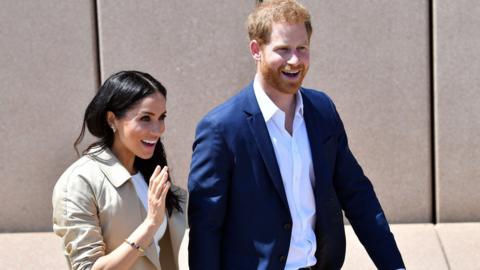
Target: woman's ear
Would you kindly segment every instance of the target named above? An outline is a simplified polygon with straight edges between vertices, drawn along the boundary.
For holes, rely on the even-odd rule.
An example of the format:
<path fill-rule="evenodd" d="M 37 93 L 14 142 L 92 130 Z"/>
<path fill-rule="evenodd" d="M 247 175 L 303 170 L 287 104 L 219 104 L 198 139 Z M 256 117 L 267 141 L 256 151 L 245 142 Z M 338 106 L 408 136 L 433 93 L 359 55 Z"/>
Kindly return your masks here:
<path fill-rule="evenodd" d="M 114 133 L 115 133 L 116 129 L 115 122 L 116 118 L 114 113 L 110 111 L 107 111 L 107 117 L 106 115 L 108 125 L 110 126 Z"/>

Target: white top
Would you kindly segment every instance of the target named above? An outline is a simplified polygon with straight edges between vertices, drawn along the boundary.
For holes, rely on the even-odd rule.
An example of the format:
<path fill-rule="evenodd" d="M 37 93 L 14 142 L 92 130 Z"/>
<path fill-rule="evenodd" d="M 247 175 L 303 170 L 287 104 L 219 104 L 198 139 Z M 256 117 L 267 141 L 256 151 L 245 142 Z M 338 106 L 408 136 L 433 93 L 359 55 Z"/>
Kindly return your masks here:
<path fill-rule="evenodd" d="M 285 128 L 285 113 L 277 107 L 264 91 L 256 76 L 253 84 L 254 92 L 261 111 L 265 120 L 266 124 L 274 149 L 276 158 L 280 171 L 293 223 L 292 228 L 291 240 L 285 268 L 287 270 L 311 266 L 316 264 L 315 252 L 316 250 L 316 239 L 314 230 L 315 224 L 316 206 L 313 191 L 314 179 L 314 174 L 309 141 L 303 116 L 303 100 L 299 91 L 296 95 L 296 105 L 291 136 Z"/>
<path fill-rule="evenodd" d="M 139 172 L 136 173 L 136 174 L 131 177 L 133 183 L 138 197 L 142 203 L 146 211 L 148 211 L 148 186 L 144 179 L 143 175 Z M 154 241 L 157 251 L 158 255 L 160 251 L 159 241 L 163 236 L 166 230 L 167 224 L 167 216 L 165 213 L 165 217 L 161 225 L 157 231 L 154 236 Z"/>

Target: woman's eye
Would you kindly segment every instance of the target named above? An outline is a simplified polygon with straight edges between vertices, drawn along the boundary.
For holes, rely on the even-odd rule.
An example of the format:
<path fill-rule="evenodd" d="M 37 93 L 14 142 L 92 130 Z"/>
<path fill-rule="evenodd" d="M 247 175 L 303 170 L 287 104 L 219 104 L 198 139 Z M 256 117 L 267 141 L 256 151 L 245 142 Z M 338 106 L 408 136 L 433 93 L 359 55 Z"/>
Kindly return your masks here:
<path fill-rule="evenodd" d="M 151 120 L 150 116 L 143 116 L 139 119 L 142 121 L 143 121 L 147 122 Z"/>
<path fill-rule="evenodd" d="M 166 118 L 166 114 L 162 114 L 164 115 L 161 115 L 159 119 L 162 120 L 164 120 Z"/>

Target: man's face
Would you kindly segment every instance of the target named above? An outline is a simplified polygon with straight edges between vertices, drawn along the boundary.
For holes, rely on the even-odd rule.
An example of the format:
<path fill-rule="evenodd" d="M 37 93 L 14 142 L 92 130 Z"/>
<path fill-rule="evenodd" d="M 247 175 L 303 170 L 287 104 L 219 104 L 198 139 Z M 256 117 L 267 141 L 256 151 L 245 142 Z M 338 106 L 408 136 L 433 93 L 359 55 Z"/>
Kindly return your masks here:
<path fill-rule="evenodd" d="M 259 71 L 263 79 L 263 84 L 267 91 L 277 91 L 288 94 L 294 94 L 298 91 L 309 68 L 309 38 L 304 24 L 273 23 L 270 42 L 261 46 L 261 50 L 259 64 Z"/>

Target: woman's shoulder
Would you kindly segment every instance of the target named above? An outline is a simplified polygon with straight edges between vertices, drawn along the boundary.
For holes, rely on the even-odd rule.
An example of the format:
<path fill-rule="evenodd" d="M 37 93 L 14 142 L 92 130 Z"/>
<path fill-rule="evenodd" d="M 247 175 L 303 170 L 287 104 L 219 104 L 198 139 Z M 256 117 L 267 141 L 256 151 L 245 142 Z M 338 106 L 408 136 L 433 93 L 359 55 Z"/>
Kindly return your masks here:
<path fill-rule="evenodd" d="M 100 168 L 97 161 L 88 155 L 84 155 L 68 167 L 61 175 L 56 183 L 53 191 L 55 196 L 56 193 L 64 193 L 62 191 L 72 190 L 79 189 L 85 189 L 86 188 L 90 190 L 96 186 L 100 186 L 103 181 L 105 177 Z"/>
<path fill-rule="evenodd" d="M 90 176 L 96 176 L 102 173 L 97 163 L 97 161 L 88 155 L 84 155 L 69 166 L 62 174 L 59 179 L 59 181 L 64 179 L 67 180 L 72 178 L 76 178 L 80 177 L 88 179 L 93 178 Z"/>

